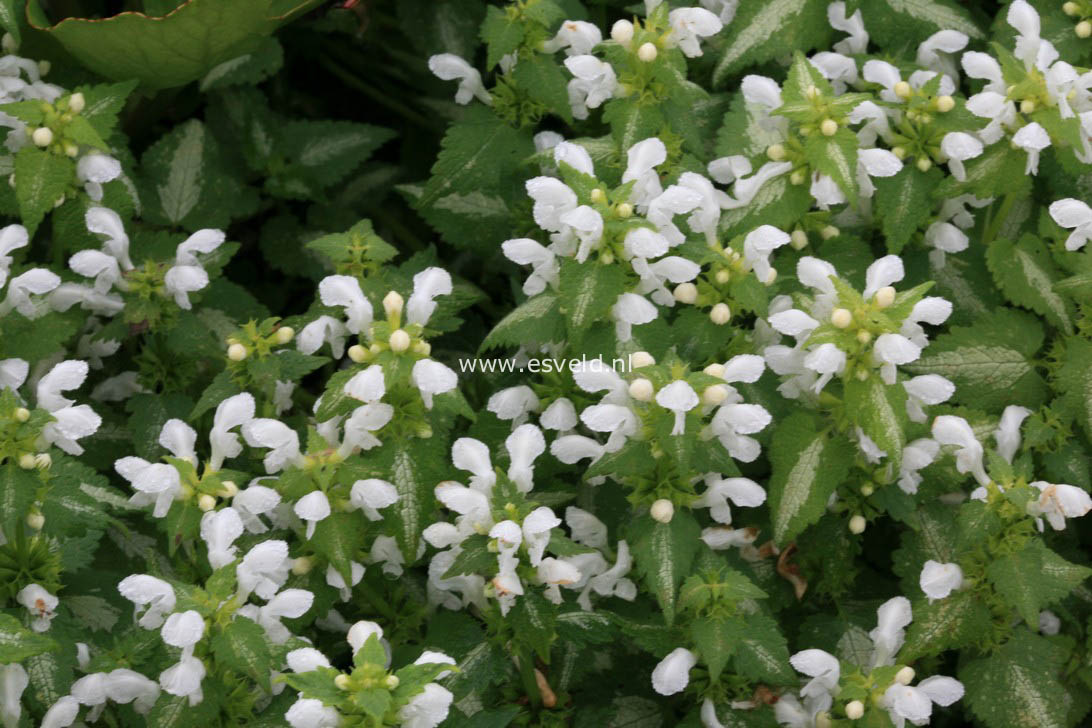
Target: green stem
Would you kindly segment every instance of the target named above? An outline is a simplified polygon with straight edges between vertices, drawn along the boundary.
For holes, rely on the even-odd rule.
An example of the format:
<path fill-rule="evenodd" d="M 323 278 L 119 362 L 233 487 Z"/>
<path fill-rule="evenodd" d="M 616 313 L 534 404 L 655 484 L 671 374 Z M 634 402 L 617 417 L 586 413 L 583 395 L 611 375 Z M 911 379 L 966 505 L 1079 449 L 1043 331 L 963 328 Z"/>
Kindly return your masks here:
<path fill-rule="evenodd" d="M 522 650 L 517 654 L 517 659 L 523 685 L 531 706 L 536 707 L 541 703 L 541 697 L 535 677 L 534 670 L 533 658 L 528 650 Z"/>
<path fill-rule="evenodd" d="M 398 621 L 398 616 L 390 606 L 362 579 L 354 588 L 365 598 L 372 607 L 384 617 L 393 621 Z"/>
<path fill-rule="evenodd" d="M 374 89 L 359 78 L 346 70 L 336 62 L 326 57 L 321 57 L 320 64 L 347 85 L 362 93 L 379 105 L 384 106 L 401 116 L 407 121 L 418 126 L 431 133 L 436 130 L 436 124 L 431 121 L 421 114 L 411 109 L 407 106 Z"/>
<path fill-rule="evenodd" d="M 988 246 L 997 236 L 1002 226 L 1007 219 L 1015 203 L 1017 198 L 1015 194 L 1009 193 L 1003 199 L 1001 205 L 996 214 L 989 219 L 985 228 L 982 241 L 984 245 Z"/>

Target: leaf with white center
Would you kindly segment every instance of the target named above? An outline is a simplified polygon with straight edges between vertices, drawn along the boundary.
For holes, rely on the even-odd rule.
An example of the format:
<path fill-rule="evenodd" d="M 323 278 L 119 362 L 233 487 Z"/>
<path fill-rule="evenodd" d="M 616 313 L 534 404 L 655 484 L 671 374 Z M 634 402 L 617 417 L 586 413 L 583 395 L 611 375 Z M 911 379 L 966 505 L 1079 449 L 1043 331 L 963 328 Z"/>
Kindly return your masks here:
<path fill-rule="evenodd" d="M 987 264 L 998 286 L 1011 302 L 1029 308 L 1043 316 L 1054 325 L 1070 335 L 1074 333 L 1074 312 L 1071 303 L 1056 292 L 1052 286 L 1063 277 L 1043 243 L 1034 235 L 1025 235 L 1015 244 L 1006 239 L 995 240 L 989 246 L 986 257 Z"/>
<path fill-rule="evenodd" d="M 602 118 L 604 122 L 610 124 L 612 136 L 620 149 L 627 150 L 639 141 L 657 135 L 664 123 L 664 118 L 656 104 L 642 103 L 638 97 L 613 99 L 605 104 Z"/>
<path fill-rule="evenodd" d="M 561 337 L 564 331 L 564 321 L 560 313 L 557 296 L 551 293 L 542 293 L 526 301 L 515 308 L 496 324 L 482 343 L 481 350 L 484 351 L 505 346 L 519 346 L 529 341 L 554 341 Z"/>
<path fill-rule="evenodd" d="M 943 176 L 935 166 L 925 173 L 917 169 L 916 165 L 906 164 L 895 176 L 874 178 L 876 211 L 882 222 L 882 228 L 888 252 L 898 255 L 913 235 L 931 217 L 932 207 L 930 201 L 931 191 Z"/>
<path fill-rule="evenodd" d="M 748 616 L 745 621 L 744 629 L 737 644 L 733 657 L 735 671 L 754 680 L 776 685 L 791 685 L 795 683 L 796 676 L 789 663 L 789 652 L 786 640 L 775 619 L 760 613 Z"/>
<path fill-rule="evenodd" d="M 15 196 L 18 202 L 19 214 L 24 225 L 32 236 L 45 216 L 65 194 L 75 177 L 75 166 L 72 161 L 66 157 L 50 153 L 30 144 L 22 148 L 15 157 Z"/>
<path fill-rule="evenodd" d="M 676 590 L 689 571 L 700 542 L 700 528 L 690 511 L 678 509 L 669 523 L 654 522 L 647 514 L 636 520 L 631 527 L 630 541 L 633 545 L 633 552 L 638 572 L 642 575 L 647 586 L 656 597 L 668 626 L 674 623 Z"/>
<path fill-rule="evenodd" d="M 852 445 L 843 437 L 826 431 L 819 431 L 812 416 L 803 412 L 798 412 L 782 421 L 774 433 L 769 453 L 772 464 L 772 472 L 768 488 L 775 540 L 779 545 L 787 544 L 808 526 L 819 520 L 825 510 L 827 501 L 847 472 L 853 457 Z"/>
<path fill-rule="evenodd" d="M 569 260 L 563 260 L 560 272 L 559 300 L 563 314 L 566 318 L 571 333 L 586 331 L 593 323 L 609 318 L 610 309 L 625 290 L 626 280 L 623 267 L 616 265 L 579 264 Z"/>
<path fill-rule="evenodd" d="M 1092 436 L 1092 343 L 1079 338 L 1075 338 L 1068 341 L 1058 373 L 1058 391 L 1062 401 L 1068 409 L 1084 427 L 1087 435 Z"/>
<path fill-rule="evenodd" d="M 986 571 L 989 581 L 1008 604 L 1012 605 L 1030 626 L 1037 627 L 1039 611 L 1060 601 L 1092 574 L 1092 569 L 1068 561 L 1049 549 L 1041 541 L 1033 540 L 1020 552 L 993 560 L 988 566 Z"/>
<path fill-rule="evenodd" d="M 436 208 L 457 214 L 476 217 L 500 217 L 507 216 L 509 212 L 506 202 L 500 196 L 483 194 L 477 190 L 466 194 L 454 193 L 441 198 L 434 203 Z"/>
<path fill-rule="evenodd" d="M 267 692 L 271 691 L 270 675 L 278 665 L 274 662 L 265 630 L 257 623 L 244 617 L 237 617 L 224 626 L 209 642 L 218 663 L 246 676 L 259 685 Z"/>
<path fill-rule="evenodd" d="M 194 121 L 181 126 L 176 144 L 169 154 L 168 171 L 165 181 L 156 188 L 163 211 L 170 222 L 177 223 L 187 216 L 197 204 L 201 196 L 203 174 L 205 133 L 204 126 L 199 122 Z"/>
<path fill-rule="evenodd" d="M 805 51 L 822 43 L 829 37 L 829 25 L 826 20 L 826 2 L 819 0 L 771 0 L 767 2 L 743 3 L 732 23 L 728 25 L 724 32 L 728 39 L 726 47 L 718 60 L 713 73 L 714 86 L 723 86 L 731 76 L 749 66 L 767 61 L 795 50 Z"/>
<path fill-rule="evenodd" d="M 880 464 L 889 469 L 889 477 L 897 477 L 901 463 L 902 452 L 907 440 L 905 432 L 909 425 L 906 409 L 907 393 L 901 384 L 886 385 L 879 376 L 873 375 L 863 382 L 855 378 L 845 381 L 845 398 L 846 410 L 852 422 L 887 455 Z"/>
<path fill-rule="evenodd" d="M 886 45 L 896 44 L 907 41 L 916 44 L 939 30 L 958 30 L 973 39 L 984 39 L 986 35 L 965 7 L 952 0 L 863 0 L 860 4 L 865 26 L 875 39 Z"/>
<path fill-rule="evenodd" d="M 966 663 L 957 674 L 966 689 L 965 701 L 974 715 L 991 728 L 1064 728 L 1073 724 L 1066 719 L 1067 707 L 1070 701 L 1062 682 L 1060 673 L 1066 652 L 1058 650 L 1052 642 L 1019 627 L 1010 639 L 994 653 Z"/>
<path fill-rule="evenodd" d="M 980 636 L 990 629 L 990 613 L 985 604 L 968 591 L 956 591 L 946 598 L 930 602 L 923 598 L 914 602 L 912 610 L 915 619 L 908 628 L 906 642 L 899 653 L 903 660 L 911 661 L 920 657 L 937 655 L 946 650 L 960 649 L 974 645 Z"/>
<path fill-rule="evenodd" d="M 0 614 L 0 663 L 13 663 L 20 662 L 32 656 L 52 651 L 57 649 L 57 644 L 53 639 L 46 635 L 33 632 L 22 625 L 16 618 L 6 614 Z"/>
<path fill-rule="evenodd" d="M 812 169 L 832 178 L 851 203 L 855 203 L 858 195 L 857 178 L 857 151 L 859 143 L 856 134 L 846 128 L 841 128 L 831 137 L 820 133 L 809 136 L 805 144 L 805 155 Z"/>

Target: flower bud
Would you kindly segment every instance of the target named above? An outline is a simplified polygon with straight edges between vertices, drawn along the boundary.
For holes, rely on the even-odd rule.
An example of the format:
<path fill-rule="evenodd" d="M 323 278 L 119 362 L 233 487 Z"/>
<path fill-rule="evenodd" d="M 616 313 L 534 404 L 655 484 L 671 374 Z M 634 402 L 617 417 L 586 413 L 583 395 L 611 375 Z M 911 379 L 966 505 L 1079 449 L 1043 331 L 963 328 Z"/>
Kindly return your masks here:
<path fill-rule="evenodd" d="M 936 102 L 937 110 L 942 113 L 946 113 L 952 110 L 955 106 L 955 101 L 951 95 L 943 95 L 936 98 Z"/>
<path fill-rule="evenodd" d="M 276 334 L 276 340 L 278 344 L 287 344 L 293 339 L 295 332 L 292 327 L 285 326 L 277 329 Z"/>
<path fill-rule="evenodd" d="M 847 718 L 851 720 L 858 720 L 864 715 L 864 706 L 862 702 L 858 700 L 854 700 L 846 704 L 845 709 Z"/>
<path fill-rule="evenodd" d="M 605 201 L 606 197 L 605 193 L 602 189 L 597 187 L 593 189 L 590 193 L 590 198 L 593 203 L 601 203 Z"/>
<path fill-rule="evenodd" d="M 45 470 L 50 468 L 52 464 L 51 456 L 47 453 L 40 453 L 34 456 L 35 467 L 41 470 Z"/>
<path fill-rule="evenodd" d="M 38 64 L 40 75 L 45 76 L 50 72 L 51 68 L 51 62 L 47 60 L 41 60 Z"/>
<path fill-rule="evenodd" d="M 397 688 L 400 684 L 400 680 L 397 675 L 388 675 L 385 681 L 385 685 L 388 690 L 393 690 Z"/>
<path fill-rule="evenodd" d="M 881 308 L 886 308 L 892 305 L 896 296 L 896 292 L 894 288 L 890 286 L 885 286 L 877 291 L 873 299 L 877 306 Z"/>
<path fill-rule="evenodd" d="M 913 680 L 915 676 L 915 671 L 912 667 L 904 666 L 895 674 L 895 681 L 900 684 L 905 685 L 909 685 Z"/>
<path fill-rule="evenodd" d="M 668 523 L 672 520 L 674 513 L 674 507 L 671 501 L 666 499 L 658 499 L 651 505 L 650 514 L 653 519 L 661 523 Z"/>
<path fill-rule="evenodd" d="M 646 402 L 651 401 L 654 391 L 654 387 L 651 381 L 646 378 L 641 377 L 634 380 L 629 384 L 628 391 L 631 397 L 639 401 Z"/>
<path fill-rule="evenodd" d="M 857 341 L 861 344 L 868 344 L 872 338 L 872 334 L 868 330 L 864 329 L 859 329 L 856 335 Z"/>
<path fill-rule="evenodd" d="M 932 166 L 932 161 L 927 157 L 921 157 L 917 159 L 916 165 L 919 170 L 923 172 L 927 172 Z"/>
<path fill-rule="evenodd" d="M 907 157 L 908 153 L 905 147 L 901 146 L 896 146 L 892 148 L 892 152 L 899 160 L 903 160 Z"/>
<path fill-rule="evenodd" d="M 39 127 L 32 132 L 31 139 L 35 145 L 41 147 L 47 147 L 53 142 L 54 136 L 52 130 L 47 127 Z"/>
<path fill-rule="evenodd" d="M 351 678 L 348 674 L 341 673 L 335 677 L 334 682 L 335 685 L 338 689 L 346 691 L 350 689 L 351 685 Z"/>
<path fill-rule="evenodd" d="M 828 240 L 840 235 L 840 229 L 832 225 L 827 225 L 821 229 L 820 234 L 823 240 Z"/>
<path fill-rule="evenodd" d="M 711 363 L 703 369 L 703 373 L 715 377 L 722 378 L 725 372 L 725 368 L 723 364 L 717 363 Z"/>
<path fill-rule="evenodd" d="M 710 318 L 713 323 L 717 325 L 723 325 L 728 323 L 731 317 L 731 311 L 728 305 L 722 302 L 714 305 L 710 312 Z"/>
<path fill-rule="evenodd" d="M 907 99 L 911 96 L 912 90 L 910 84 L 905 81 L 900 81 L 895 84 L 893 89 L 896 96 L 902 99 Z"/>
<path fill-rule="evenodd" d="M 216 498 L 209 494 L 203 494 L 198 498 L 197 503 L 198 507 L 201 511 L 206 512 L 213 510 L 216 505 Z"/>
<path fill-rule="evenodd" d="M 303 556 L 293 559 L 291 567 L 292 573 L 296 575 L 305 575 L 310 572 L 314 564 L 314 560 L 310 557 Z"/>
<path fill-rule="evenodd" d="M 419 339 L 412 347 L 413 352 L 423 356 L 429 356 L 431 352 L 431 345 L 427 342 Z"/>
<path fill-rule="evenodd" d="M 0 40 L 0 46 L 5 54 L 15 54 L 18 49 L 18 45 L 13 36 L 9 33 L 5 32 Z"/>
<path fill-rule="evenodd" d="M 658 50 L 654 44 L 650 42 L 646 42 L 639 47 L 637 54 L 638 57 L 642 62 L 649 63 L 655 60 L 658 54 Z"/>
<path fill-rule="evenodd" d="M 829 137 L 835 135 L 839 129 L 837 122 L 832 119 L 828 118 L 822 121 L 820 125 L 820 130 L 823 135 Z"/>
<path fill-rule="evenodd" d="M 599 256 L 599 261 L 605 265 L 609 265 L 613 264 L 614 260 L 614 255 L 608 250 L 604 252 Z"/>
<path fill-rule="evenodd" d="M 852 314 L 850 311 L 844 308 L 835 308 L 831 315 L 831 324 L 837 328 L 844 329 L 851 325 L 853 319 Z"/>
<path fill-rule="evenodd" d="M 237 486 L 234 482 L 229 480 L 230 481 L 223 481 L 220 495 L 226 498 L 231 498 L 238 494 L 239 490 Z"/>
<path fill-rule="evenodd" d="M 768 286 L 773 284 L 776 280 L 778 275 L 776 269 L 771 268 L 768 273 L 763 283 Z"/>
<path fill-rule="evenodd" d="M 802 250 L 809 242 L 807 234 L 801 229 L 797 228 L 790 234 L 790 245 L 797 250 Z"/>
<path fill-rule="evenodd" d="M 1078 3 L 1071 0 L 1062 4 L 1062 9 L 1065 14 L 1072 17 L 1077 15 L 1080 11 L 1080 7 Z M 5 41 L 8 36 L 9 35 L 5 34 Z"/>
<path fill-rule="evenodd" d="M 40 531 L 43 527 L 45 522 L 45 517 L 39 512 L 32 512 L 26 516 L 26 523 L 28 527 L 36 531 Z"/>
<path fill-rule="evenodd" d="M 814 721 L 815 728 L 831 728 L 832 724 L 829 714 L 824 711 L 820 711 L 815 717 Z"/>
<path fill-rule="evenodd" d="M 75 113 L 81 113 L 85 107 L 86 103 L 84 95 L 80 92 L 78 92 L 71 95 L 69 99 L 69 109 Z"/>
<path fill-rule="evenodd" d="M 861 487 L 860 491 L 863 497 L 867 497 L 871 496 L 874 492 L 874 488 L 870 483 L 866 483 Z"/>
<path fill-rule="evenodd" d="M 349 347 L 348 352 L 347 352 L 350 359 L 356 363 L 362 363 L 368 359 L 368 350 L 358 344 Z"/>
<path fill-rule="evenodd" d="M 18 460 L 19 467 L 25 470 L 30 470 L 36 468 L 35 457 L 33 453 L 23 453 Z"/>
<path fill-rule="evenodd" d="M 806 179 L 806 174 L 803 169 L 798 169 L 793 171 L 790 176 L 790 183 L 794 185 L 798 185 L 803 184 Z"/>
<path fill-rule="evenodd" d="M 768 158 L 772 161 L 780 161 L 784 159 L 786 155 L 786 151 L 783 145 L 778 143 L 779 144 L 773 144 L 768 147 L 766 151 Z"/>
<path fill-rule="evenodd" d="M 728 389 L 726 385 L 717 384 L 707 387 L 702 394 L 702 400 L 705 405 L 717 406 L 723 403 L 728 398 Z"/>
<path fill-rule="evenodd" d="M 617 205 L 616 212 L 617 216 L 622 219 L 627 219 L 633 215 L 633 208 L 631 204 L 624 202 Z"/>
<path fill-rule="evenodd" d="M 29 419 L 30 413 L 28 409 L 24 407 L 19 407 L 14 410 L 13 416 L 15 420 L 21 423 L 25 422 Z"/>
<path fill-rule="evenodd" d="M 630 363 L 633 368 L 641 368 L 647 366 L 652 366 L 656 364 L 656 361 L 654 357 L 646 351 L 638 351 L 630 355 Z"/>
<path fill-rule="evenodd" d="M 1086 20 L 1079 23 L 1075 26 L 1075 32 L 1078 37 L 1084 39 L 1092 36 L 1092 23 Z"/>
<path fill-rule="evenodd" d="M 397 353 L 401 353 L 407 350 L 411 343 L 410 335 L 401 329 L 397 329 L 391 334 L 388 342 L 391 350 Z"/>
<path fill-rule="evenodd" d="M 227 348 L 227 356 L 232 361 L 238 362 L 246 359 L 248 354 L 246 349 L 242 344 L 234 343 Z"/>
<path fill-rule="evenodd" d="M 612 27 L 610 33 L 612 40 L 624 46 L 629 44 L 633 37 L 634 33 L 634 27 L 632 22 L 623 19 L 615 22 Z"/>
<path fill-rule="evenodd" d="M 725 269 L 721 269 L 716 272 L 715 277 L 716 282 L 722 285 L 728 283 L 731 277 L 730 272 Z"/>
<path fill-rule="evenodd" d="M 1033 113 L 1036 109 L 1036 105 L 1033 99 L 1023 99 L 1020 104 L 1020 112 L 1024 114 L 1029 114 Z"/>
<path fill-rule="evenodd" d="M 685 282 L 678 285 L 674 290 L 674 298 L 679 302 L 685 304 L 693 304 L 697 299 L 698 292 L 696 287 L 693 283 Z"/>
<path fill-rule="evenodd" d="M 819 89 L 814 85 L 810 85 L 806 88 L 805 93 L 806 97 L 810 99 L 814 99 L 820 95 Z"/>
<path fill-rule="evenodd" d="M 865 381 L 869 378 L 870 374 L 867 368 L 861 367 L 855 371 L 855 376 L 858 381 Z"/>
<path fill-rule="evenodd" d="M 404 304 L 404 299 L 398 292 L 391 290 L 384 298 L 382 302 L 387 318 L 392 319 L 401 316 Z"/>
<path fill-rule="evenodd" d="M 852 534 L 858 535 L 864 532 L 867 526 L 867 522 L 863 515 L 859 514 L 852 516 L 849 522 L 849 529 Z"/>

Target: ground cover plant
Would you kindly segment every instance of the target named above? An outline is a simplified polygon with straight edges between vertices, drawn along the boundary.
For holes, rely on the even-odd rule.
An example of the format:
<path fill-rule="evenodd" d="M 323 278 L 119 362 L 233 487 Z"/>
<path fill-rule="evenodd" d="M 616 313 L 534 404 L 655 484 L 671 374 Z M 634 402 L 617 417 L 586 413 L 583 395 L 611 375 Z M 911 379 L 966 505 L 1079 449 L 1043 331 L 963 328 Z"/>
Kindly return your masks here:
<path fill-rule="evenodd" d="M 0 170 L 0 577 L 0 722 L 5 726 L 475 727 L 964 726 L 1058 728 L 1086 725 L 1092 704 L 1092 498 L 1092 2 L 941 0 L 514 0 L 142 0 L 0 0 Z"/>

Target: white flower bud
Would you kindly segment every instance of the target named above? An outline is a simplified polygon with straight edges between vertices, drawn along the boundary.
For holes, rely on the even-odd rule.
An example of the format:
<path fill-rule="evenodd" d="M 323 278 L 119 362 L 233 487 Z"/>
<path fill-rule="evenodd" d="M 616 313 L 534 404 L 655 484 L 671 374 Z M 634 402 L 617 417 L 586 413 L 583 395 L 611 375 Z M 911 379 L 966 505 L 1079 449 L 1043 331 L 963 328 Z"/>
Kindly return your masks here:
<path fill-rule="evenodd" d="M 845 709 L 847 718 L 851 720 L 858 720 L 864 715 L 864 706 L 862 702 L 858 700 L 854 700 L 846 704 Z"/>
<path fill-rule="evenodd" d="M 216 498 L 209 494 L 203 494 L 198 498 L 197 503 L 198 507 L 201 511 L 206 512 L 213 510 L 216 505 Z"/>
<path fill-rule="evenodd" d="M 674 298 L 679 302 L 685 304 L 693 304 L 697 299 L 698 292 L 696 287 L 693 283 L 687 282 L 679 284 L 674 290 Z"/>
<path fill-rule="evenodd" d="M 728 305 L 722 302 L 714 305 L 710 312 L 710 318 L 715 325 L 723 325 L 728 323 L 731 317 L 731 311 Z"/>
<path fill-rule="evenodd" d="M 427 341 L 419 340 L 413 344 L 412 350 L 416 353 L 422 356 L 429 356 L 431 352 L 431 346 Z"/>
<path fill-rule="evenodd" d="M 655 45 L 649 41 L 640 46 L 637 53 L 638 57 L 642 62 L 649 63 L 657 59 L 658 51 Z"/>
<path fill-rule="evenodd" d="M 859 329 L 856 335 L 857 341 L 861 344 L 867 344 L 872 338 L 872 334 L 868 331 L 864 329 Z"/>
<path fill-rule="evenodd" d="M 40 75 L 45 76 L 50 72 L 51 68 L 51 62 L 47 60 L 43 60 L 38 63 Z"/>
<path fill-rule="evenodd" d="M 304 575 L 310 572 L 314 564 L 312 557 L 298 557 L 293 560 L 291 567 L 292 573 L 296 575 Z"/>
<path fill-rule="evenodd" d="M 892 148 L 892 153 L 900 160 L 904 160 L 908 154 L 906 148 L 902 146 L 896 146 Z"/>
<path fill-rule="evenodd" d="M 915 676 L 915 671 L 912 667 L 904 666 L 895 674 L 895 681 L 900 684 L 905 685 L 909 685 L 913 680 Z"/>
<path fill-rule="evenodd" d="M 661 523 L 668 523 L 672 520 L 674 513 L 674 507 L 671 501 L 666 499 L 658 499 L 651 505 L 650 514 L 653 519 Z"/>
<path fill-rule="evenodd" d="M 886 308 L 892 305 L 896 296 L 896 292 L 894 288 L 890 286 L 886 286 L 879 289 L 874 296 L 874 301 L 879 308 Z"/>
<path fill-rule="evenodd" d="M 794 249 L 799 250 L 803 249 L 808 243 L 808 236 L 803 230 L 798 228 L 791 233 L 790 238 L 790 244 Z"/>
<path fill-rule="evenodd" d="M 766 278 L 763 282 L 767 286 L 771 285 L 776 281 L 778 273 L 776 269 L 771 268 L 768 272 Z"/>
<path fill-rule="evenodd" d="M 350 359 L 356 363 L 362 363 L 368 359 L 368 350 L 358 344 L 349 347 L 347 352 Z"/>
<path fill-rule="evenodd" d="M 47 127 L 39 127 L 34 130 L 31 136 L 31 138 L 34 144 L 40 147 L 47 147 L 53 142 L 54 136 L 52 130 Z"/>
<path fill-rule="evenodd" d="M 1080 11 L 1080 7 L 1078 3 L 1071 0 L 1064 3 L 1062 9 L 1065 14 L 1072 17 L 1077 15 Z M 5 33 L 5 41 L 9 36 Z"/>
<path fill-rule="evenodd" d="M 223 481 L 220 493 L 224 498 L 231 498 L 238 494 L 239 490 L 236 484 L 232 481 Z"/>
<path fill-rule="evenodd" d="M 806 98 L 813 99 L 820 95 L 820 91 L 816 86 L 812 84 L 807 87 L 805 91 Z"/>
<path fill-rule="evenodd" d="M 20 407 L 15 410 L 13 414 L 16 421 L 21 422 L 25 422 L 29 419 L 30 413 L 28 409 L 24 407 Z"/>
<path fill-rule="evenodd" d="M 5 54 L 15 54 L 18 49 L 18 45 L 13 36 L 9 33 L 5 32 L 0 42 L 0 46 Z"/>
<path fill-rule="evenodd" d="M 238 362 L 246 359 L 248 354 L 246 349 L 242 344 L 234 343 L 229 346 L 227 350 L 227 356 L 232 361 Z"/>
<path fill-rule="evenodd" d="M 782 144 L 777 143 L 769 146 L 766 151 L 768 158 L 772 161 L 780 161 L 784 159 L 786 154 L 786 150 Z"/>
<path fill-rule="evenodd" d="M 79 152 L 78 146 L 70 142 L 64 142 L 63 148 L 66 156 L 70 158 L 74 158 L 78 156 Z"/>
<path fill-rule="evenodd" d="M 646 351 L 639 351 L 633 353 L 630 357 L 630 362 L 633 368 L 641 368 L 647 366 L 651 366 L 655 365 L 656 361 L 654 357 Z"/>
<path fill-rule="evenodd" d="M 601 203 L 605 201 L 606 197 L 605 193 L 602 189 L 597 187 L 592 190 L 590 194 L 590 198 L 593 203 Z"/>
<path fill-rule="evenodd" d="M 803 184 L 806 179 L 806 173 L 801 169 L 797 169 L 792 172 L 790 176 L 790 183 L 794 185 L 798 185 Z"/>
<path fill-rule="evenodd" d="M 654 388 L 652 382 L 644 377 L 636 379 L 630 383 L 628 390 L 631 397 L 639 401 L 646 402 L 651 401 L 654 392 Z"/>
<path fill-rule="evenodd" d="M 276 340 L 278 344 L 286 344 L 290 342 L 296 334 L 292 327 L 285 326 L 277 329 L 276 334 Z"/>
<path fill-rule="evenodd" d="M 348 690 L 351 686 L 351 679 L 349 675 L 342 673 L 335 677 L 334 683 L 337 688 L 341 690 Z"/>
<path fill-rule="evenodd" d="M 867 525 L 866 519 L 862 515 L 859 514 L 852 516 L 849 522 L 849 528 L 850 532 L 856 535 L 863 533 Z"/>
<path fill-rule="evenodd" d="M 81 92 L 73 93 L 69 100 L 69 109 L 73 112 L 78 114 L 78 113 L 82 112 L 85 107 L 86 103 L 84 95 Z"/>
<path fill-rule="evenodd" d="M 633 208 L 631 204 L 624 202 L 618 205 L 616 209 L 616 213 L 620 219 L 627 219 L 633 215 Z"/>
<path fill-rule="evenodd" d="M 832 119 L 828 118 L 822 121 L 820 125 L 820 130 L 823 135 L 829 137 L 835 135 L 839 129 L 837 122 Z"/>
<path fill-rule="evenodd" d="M 951 111 L 955 106 L 955 101 L 951 95 L 942 95 L 936 99 L 937 109 L 939 112 L 944 113 Z"/>
<path fill-rule="evenodd" d="M 704 404 L 714 406 L 722 404 L 728 398 L 728 388 L 724 385 L 711 385 L 704 390 L 702 394 L 702 400 Z"/>
<path fill-rule="evenodd" d="M 871 496 L 874 492 L 874 487 L 869 483 L 867 483 L 861 487 L 860 491 L 863 497 L 867 497 Z"/>
<path fill-rule="evenodd" d="M 844 329 L 851 325 L 853 320 L 852 313 L 848 310 L 844 308 L 835 308 L 831 315 L 831 324 L 837 328 Z"/>
<path fill-rule="evenodd" d="M 390 319 L 401 316 L 404 305 L 404 299 L 398 292 L 391 290 L 384 298 L 382 302 L 387 318 Z"/>
<path fill-rule="evenodd" d="M 821 237 L 825 240 L 828 240 L 837 236 L 840 235 L 840 229 L 832 225 L 826 225 L 820 232 Z"/>
<path fill-rule="evenodd" d="M 396 353 L 401 353 L 407 350 L 411 343 L 410 335 L 401 329 L 397 329 L 391 334 L 388 342 L 392 351 Z"/>
<path fill-rule="evenodd" d="M 717 283 L 722 285 L 728 283 L 731 278 L 730 272 L 726 269 L 721 269 L 716 272 L 715 276 L 715 280 Z"/>
<path fill-rule="evenodd" d="M 612 27 L 610 33 L 612 39 L 616 42 L 624 46 L 629 44 L 633 37 L 634 33 L 634 27 L 632 22 L 623 19 L 615 22 Z"/>
<path fill-rule="evenodd" d="M 1086 20 L 1079 23 L 1075 26 L 1075 32 L 1078 37 L 1084 39 L 1089 38 L 1092 34 L 1092 23 Z"/>
<path fill-rule="evenodd" d="M 923 172 L 927 172 L 932 166 L 932 162 L 928 157 L 922 157 L 917 160 L 916 165 L 919 170 Z"/>
<path fill-rule="evenodd" d="M 905 81 L 899 81 L 894 86 L 894 92 L 896 96 L 904 100 L 909 98 L 912 92 L 910 84 Z"/>
<path fill-rule="evenodd" d="M 35 457 L 33 453 L 23 453 L 18 460 L 19 467 L 25 470 L 30 470 L 36 468 Z"/>
<path fill-rule="evenodd" d="M 45 521 L 45 517 L 41 513 L 35 512 L 27 515 L 26 520 L 27 526 L 35 531 L 39 531 L 43 528 Z"/>
<path fill-rule="evenodd" d="M 722 378 L 725 372 L 725 368 L 723 364 L 717 363 L 711 363 L 703 369 L 703 373 L 715 377 Z"/>
<path fill-rule="evenodd" d="M 1023 99 L 1020 104 L 1020 112 L 1024 114 L 1029 114 L 1033 113 L 1036 109 L 1036 105 L 1033 99 Z"/>
<path fill-rule="evenodd" d="M 51 456 L 47 453 L 40 453 L 34 456 L 35 465 L 38 469 L 45 470 L 50 468 L 52 464 Z"/>
<path fill-rule="evenodd" d="M 385 685 L 388 690 L 393 690 L 397 688 L 400 683 L 400 679 L 396 675 L 388 675 L 385 681 Z"/>

